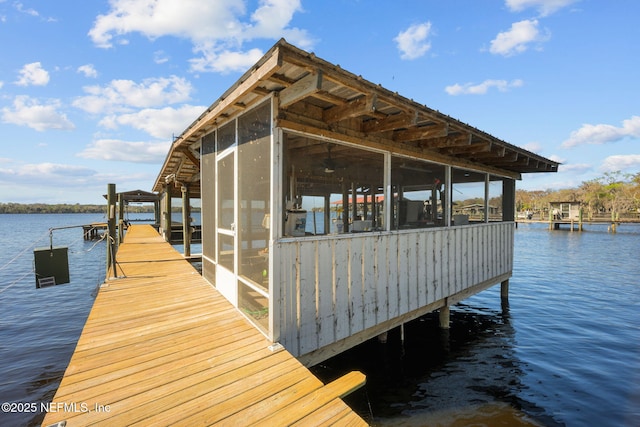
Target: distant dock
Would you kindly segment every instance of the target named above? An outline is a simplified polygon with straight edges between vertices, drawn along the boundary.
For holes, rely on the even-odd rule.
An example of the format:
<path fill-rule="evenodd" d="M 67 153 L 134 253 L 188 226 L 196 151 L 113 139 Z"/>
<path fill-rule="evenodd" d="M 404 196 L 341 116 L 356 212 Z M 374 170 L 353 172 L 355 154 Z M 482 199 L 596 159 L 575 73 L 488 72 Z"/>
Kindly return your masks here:
<path fill-rule="evenodd" d="M 366 425 L 365 421 L 343 402 L 341 398 L 365 384 L 364 374 L 353 372 L 325 385 L 288 352 L 279 346 L 274 346 L 237 310 L 200 276 L 183 256 L 161 238 L 151 225 L 131 225 L 117 253 L 117 278 L 106 281 L 101 287 L 70 362 L 43 422 L 47 426 L 66 421 L 68 425 L 213 425 Z"/>
<path fill-rule="evenodd" d="M 82 225 L 83 233 L 84 240 L 95 240 L 101 238 L 101 235 L 108 229 L 108 225 L 105 221 L 100 223 L 94 223 Z"/>

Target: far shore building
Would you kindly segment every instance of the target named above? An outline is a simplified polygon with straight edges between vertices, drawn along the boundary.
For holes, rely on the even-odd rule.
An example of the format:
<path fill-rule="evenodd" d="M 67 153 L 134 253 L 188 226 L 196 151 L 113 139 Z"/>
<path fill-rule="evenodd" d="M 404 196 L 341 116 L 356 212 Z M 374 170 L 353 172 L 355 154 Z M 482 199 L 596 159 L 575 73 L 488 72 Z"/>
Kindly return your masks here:
<path fill-rule="evenodd" d="M 202 275 L 274 344 L 279 343 L 306 365 L 312 365 L 429 312 L 440 310 L 447 328 L 449 306 L 498 283 L 507 284 L 512 274 L 514 249 L 515 183 L 525 173 L 557 172 L 558 163 L 508 143 L 449 116 L 386 89 L 280 40 L 174 141 L 152 190 L 161 194 L 163 215 L 160 231 L 171 233 L 171 198 L 182 198 L 186 210 L 192 198 L 201 199 Z M 455 221 L 452 205 L 476 197 L 483 199 L 481 220 Z M 499 199 L 503 205 L 493 210 L 487 201 Z"/>

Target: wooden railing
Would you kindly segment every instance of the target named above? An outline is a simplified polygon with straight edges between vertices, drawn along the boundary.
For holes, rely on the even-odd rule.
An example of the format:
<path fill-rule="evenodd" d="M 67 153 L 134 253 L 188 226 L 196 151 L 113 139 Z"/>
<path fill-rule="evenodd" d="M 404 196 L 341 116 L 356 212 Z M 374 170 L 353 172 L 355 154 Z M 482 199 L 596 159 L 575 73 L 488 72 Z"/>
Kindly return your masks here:
<path fill-rule="evenodd" d="M 392 232 L 349 234 L 296 239 L 284 239 L 275 243 L 274 251 L 275 269 L 279 277 L 274 277 L 274 282 L 279 284 L 276 297 L 280 313 L 274 313 L 280 342 L 296 356 L 303 355 L 475 286 L 511 272 L 513 261 L 514 222 L 486 224 Z"/>

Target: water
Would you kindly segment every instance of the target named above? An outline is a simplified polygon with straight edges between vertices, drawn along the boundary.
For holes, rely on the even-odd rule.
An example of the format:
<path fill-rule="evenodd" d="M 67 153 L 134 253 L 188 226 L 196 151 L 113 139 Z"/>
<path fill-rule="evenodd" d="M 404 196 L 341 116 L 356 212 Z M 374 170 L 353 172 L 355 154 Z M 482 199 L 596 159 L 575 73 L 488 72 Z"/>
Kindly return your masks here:
<path fill-rule="evenodd" d="M 640 226 L 622 225 L 616 235 L 607 233 L 606 226 L 588 226 L 586 232 L 548 231 L 543 224 L 520 225 L 515 236 L 516 260 L 510 286 L 509 306 L 501 306 L 498 286 L 473 297 L 452 308 L 450 332 L 445 333 L 437 326 L 437 316 L 429 315 L 405 325 L 403 345 L 398 329 L 391 331 L 386 346 L 373 340 L 313 368 L 326 381 L 352 369 L 362 370 L 367 376 L 367 386 L 348 397 L 348 403 L 373 425 L 390 426 L 542 425 L 547 426 L 640 426 Z M 71 283 L 36 291 L 33 272 L 33 246 L 49 246 L 48 228 L 104 221 L 101 215 L 0 215 L 0 402 L 42 403 L 52 399 L 93 303 L 95 286 L 103 281 L 105 273 L 105 243 L 83 242 L 81 229 L 54 231 L 54 246 L 68 246 Z M 0 426 L 36 425 L 45 415 L 36 411 L 18 414 L 0 413 Z"/>
<path fill-rule="evenodd" d="M 95 288 L 104 280 L 106 251 L 104 242 L 84 242 L 82 228 L 53 231 L 53 246 L 68 246 L 70 283 L 50 288 L 36 289 L 33 268 L 33 247 L 48 247 L 50 243 L 48 229 L 52 227 L 72 226 L 104 221 L 102 215 L 86 214 L 0 215 L 0 402 L 40 403 L 51 401 L 72 354 L 76 343 L 93 302 Z M 0 425 L 6 426 L 39 424 L 44 415 L 37 410 L 20 413 L 0 413 Z"/>

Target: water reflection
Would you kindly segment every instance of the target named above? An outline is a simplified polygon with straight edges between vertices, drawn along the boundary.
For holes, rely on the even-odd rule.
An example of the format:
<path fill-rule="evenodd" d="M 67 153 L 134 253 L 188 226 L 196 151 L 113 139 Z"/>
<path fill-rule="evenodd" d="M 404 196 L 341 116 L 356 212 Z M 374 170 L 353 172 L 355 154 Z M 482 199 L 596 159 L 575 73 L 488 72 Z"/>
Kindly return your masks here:
<path fill-rule="evenodd" d="M 521 363 L 514 350 L 517 344 L 513 327 L 510 323 L 508 301 L 503 301 L 503 312 L 464 304 L 452 307 L 450 331 L 439 329 L 437 313 L 432 313 L 405 325 L 403 342 L 400 328 L 389 331 L 387 344 L 382 344 L 374 339 L 316 366 L 312 371 L 324 381 L 329 381 L 350 370 L 360 370 L 367 375 L 367 386 L 346 398 L 347 403 L 372 425 L 382 426 L 393 425 L 409 426 L 420 425 L 456 426 L 469 425 L 491 425 L 554 426 L 561 425 L 533 403 L 522 400 L 520 393 L 525 387 L 521 381 L 524 374 Z"/>

